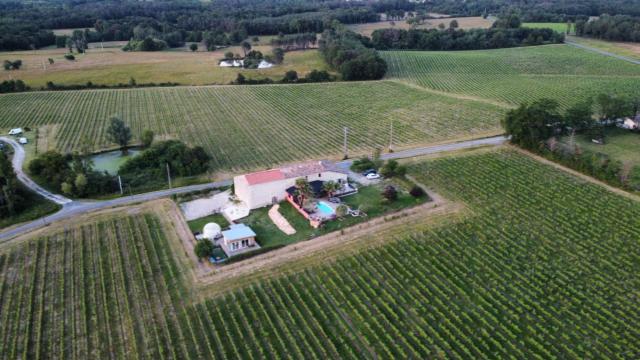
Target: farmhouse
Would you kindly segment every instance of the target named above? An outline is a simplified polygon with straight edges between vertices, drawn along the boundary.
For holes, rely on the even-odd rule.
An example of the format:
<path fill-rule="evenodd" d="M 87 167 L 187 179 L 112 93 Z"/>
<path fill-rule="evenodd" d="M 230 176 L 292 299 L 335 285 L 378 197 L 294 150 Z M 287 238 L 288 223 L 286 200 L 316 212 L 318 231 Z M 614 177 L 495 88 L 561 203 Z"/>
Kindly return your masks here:
<path fill-rule="evenodd" d="M 339 184 L 343 189 L 348 188 L 347 172 L 341 169 L 335 164 L 325 160 L 321 161 L 313 161 L 301 163 L 270 170 L 262 171 L 234 177 L 235 195 L 251 209 L 255 209 L 277 203 L 286 199 L 287 193 L 287 189 L 295 186 L 296 179 L 300 178 L 304 178 L 311 183 L 317 181 L 322 182 L 333 181 Z"/>
<path fill-rule="evenodd" d="M 232 224 L 228 230 L 222 231 L 222 241 L 220 242 L 220 246 L 229 257 L 241 253 L 250 249 L 259 248 L 259 246 L 255 240 L 256 234 L 251 228 L 243 224 Z"/>

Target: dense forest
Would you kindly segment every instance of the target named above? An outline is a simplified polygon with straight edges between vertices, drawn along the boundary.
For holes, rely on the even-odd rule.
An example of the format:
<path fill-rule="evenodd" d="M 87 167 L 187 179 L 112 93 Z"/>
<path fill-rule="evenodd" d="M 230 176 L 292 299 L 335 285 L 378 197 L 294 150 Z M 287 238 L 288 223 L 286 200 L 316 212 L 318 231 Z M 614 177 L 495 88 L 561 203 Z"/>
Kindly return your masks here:
<path fill-rule="evenodd" d="M 335 19 L 343 23 L 361 23 L 379 20 L 378 13 L 404 6 L 409 2 L 378 2 L 374 7 L 367 4 L 341 1 L 266 0 L 246 1 L 248 0 L 204 2 L 190 0 L 149 2 L 127 1 L 103 1 L 91 0 L 83 1 L 61 0 L 59 1 L 31 3 L 14 1 L 0 3 L 0 50 L 32 49 L 55 44 L 63 48 L 66 44 L 65 40 L 56 39 L 50 29 L 83 28 L 93 29 L 85 34 L 89 41 L 126 41 L 131 39 L 142 40 L 137 33 L 144 32 L 159 40 L 164 41 L 170 46 L 188 41 L 200 41 L 212 33 L 223 33 L 229 36 L 220 41 L 236 42 L 245 38 L 248 34 L 259 35 L 284 33 L 321 32 Z"/>
<path fill-rule="evenodd" d="M 585 20 L 590 16 L 626 14 L 640 16 L 640 0 L 550 0 L 542 2 L 537 0 L 478 0 L 470 1 L 448 0 L 430 0 L 423 2 L 412 2 L 405 0 L 358 1 L 332 0 L 225 0 L 209 2 L 190 0 L 144 2 L 127 0 L 55 0 L 44 2 L 32 2 L 8 0 L 0 0 L 0 50 L 29 49 L 52 45 L 63 47 L 69 44 L 64 36 L 55 37 L 51 30 L 75 28 L 91 29 L 82 36 L 89 42 L 102 41 L 112 41 L 145 40 L 138 35 L 142 32 L 172 47 L 181 45 L 186 41 L 207 41 L 209 47 L 240 42 L 249 35 L 268 35 L 302 33 L 306 32 L 321 33 L 334 20 L 347 24 L 378 21 L 382 12 L 392 19 L 401 19 L 406 11 L 445 13 L 454 16 L 477 16 L 515 11 L 519 13 L 523 21 L 570 21 Z"/>

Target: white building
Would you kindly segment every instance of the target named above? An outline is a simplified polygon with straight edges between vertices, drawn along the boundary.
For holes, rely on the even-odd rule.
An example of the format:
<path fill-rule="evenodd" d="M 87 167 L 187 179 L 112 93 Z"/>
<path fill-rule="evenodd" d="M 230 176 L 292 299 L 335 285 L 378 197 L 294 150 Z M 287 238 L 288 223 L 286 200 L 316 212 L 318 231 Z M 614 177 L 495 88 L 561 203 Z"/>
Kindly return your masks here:
<path fill-rule="evenodd" d="M 636 130 L 640 129 L 640 114 L 639 114 L 634 118 L 629 118 L 631 117 L 624 118 L 624 119 L 619 126 L 622 128 L 630 130 Z"/>
<path fill-rule="evenodd" d="M 273 64 L 268 62 L 262 59 L 258 65 L 258 69 L 263 69 L 272 68 L 273 66 Z"/>
<path fill-rule="evenodd" d="M 223 240 L 220 242 L 220 246 L 229 257 L 246 251 L 259 248 L 259 246 L 255 240 L 256 234 L 252 229 L 244 224 L 231 224 L 228 230 L 222 231 Z"/>
<path fill-rule="evenodd" d="M 342 184 L 347 185 L 347 172 L 338 168 L 334 163 L 327 161 L 312 161 L 288 166 L 277 169 L 262 171 L 234 177 L 234 187 L 236 196 L 251 209 L 255 209 L 277 203 L 286 199 L 286 190 L 294 185 L 297 178 L 305 178 L 308 182 L 319 181 L 332 181 Z"/>
<path fill-rule="evenodd" d="M 243 60 L 222 60 L 224 61 L 220 61 L 219 66 L 222 67 L 243 67 Z"/>
<path fill-rule="evenodd" d="M 23 133 L 23 132 L 22 128 L 13 128 L 15 129 L 11 129 L 8 134 L 11 135 L 18 135 Z"/>

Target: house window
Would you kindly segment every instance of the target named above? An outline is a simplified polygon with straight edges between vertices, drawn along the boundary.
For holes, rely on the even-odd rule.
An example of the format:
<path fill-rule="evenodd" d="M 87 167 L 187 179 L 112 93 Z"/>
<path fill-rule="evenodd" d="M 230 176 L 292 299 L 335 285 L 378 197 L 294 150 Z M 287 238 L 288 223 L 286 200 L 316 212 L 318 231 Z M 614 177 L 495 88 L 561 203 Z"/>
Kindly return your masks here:
<path fill-rule="evenodd" d="M 319 179 L 320 178 L 322 174 L 320 172 L 318 175 Z"/>
<path fill-rule="evenodd" d="M 235 242 L 231 244 L 231 249 L 233 250 L 237 250 L 239 246 L 238 242 Z"/>
<path fill-rule="evenodd" d="M 249 240 L 247 239 L 243 240 L 242 241 L 242 245 L 241 247 L 243 248 L 248 247 L 249 243 Z"/>

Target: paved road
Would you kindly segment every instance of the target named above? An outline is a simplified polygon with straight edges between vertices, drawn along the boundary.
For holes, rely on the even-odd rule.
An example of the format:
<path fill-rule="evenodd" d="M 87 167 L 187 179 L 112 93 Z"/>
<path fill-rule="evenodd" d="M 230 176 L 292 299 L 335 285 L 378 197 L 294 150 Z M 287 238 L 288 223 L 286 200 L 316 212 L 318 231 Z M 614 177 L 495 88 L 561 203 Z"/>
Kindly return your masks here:
<path fill-rule="evenodd" d="M 586 50 L 598 53 L 603 55 L 608 56 L 629 62 L 639 65 L 640 65 L 640 60 L 638 60 L 627 57 L 609 52 L 599 49 L 584 45 L 573 42 L 570 40 L 565 40 L 565 43 L 572 46 Z"/>
<path fill-rule="evenodd" d="M 17 177 L 23 184 L 43 197 L 51 201 L 60 205 L 64 205 L 72 202 L 72 200 L 60 195 L 54 194 L 43 188 L 37 184 L 26 175 L 23 170 L 23 165 L 25 158 L 25 150 L 20 144 L 13 139 L 8 137 L 0 137 L 0 141 L 10 144 L 14 150 L 14 154 L 12 164 Z"/>
<path fill-rule="evenodd" d="M 153 200 L 170 196 L 176 194 L 228 186 L 232 184 L 232 179 L 222 181 L 163 190 L 102 201 L 71 201 L 65 202 L 62 209 L 58 212 L 49 216 L 23 224 L 15 228 L 0 233 L 0 243 L 6 242 L 18 235 L 46 226 L 50 223 L 93 211 L 123 205 Z M 500 145 L 506 141 L 506 137 L 502 136 L 472 140 L 455 143 L 410 149 L 382 155 L 383 160 L 405 158 L 442 152 L 458 150 L 488 145 Z M 348 170 L 353 160 L 347 160 L 337 163 L 341 167 Z M 23 149 L 18 143 L 15 149 Z M 33 183 L 25 174 L 27 181 Z M 14 167 L 19 163 L 14 162 Z M 21 166 L 18 170 L 22 172 Z M 361 176 L 355 173 L 354 176 Z"/>

